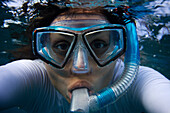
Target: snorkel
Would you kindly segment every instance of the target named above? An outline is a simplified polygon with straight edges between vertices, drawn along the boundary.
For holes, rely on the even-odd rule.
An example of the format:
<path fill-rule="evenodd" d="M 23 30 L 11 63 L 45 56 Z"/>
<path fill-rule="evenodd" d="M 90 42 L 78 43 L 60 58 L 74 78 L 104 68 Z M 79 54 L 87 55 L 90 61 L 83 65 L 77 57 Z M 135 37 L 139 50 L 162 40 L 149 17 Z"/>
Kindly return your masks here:
<path fill-rule="evenodd" d="M 105 88 L 101 91 L 95 94 L 88 97 L 87 89 L 79 89 L 74 92 L 73 90 L 73 93 L 71 107 L 71 112 L 78 113 L 87 113 L 92 111 L 96 111 L 106 106 L 115 102 L 126 92 L 133 83 L 138 72 L 140 58 L 139 56 L 138 37 L 137 38 L 136 28 L 134 22 L 129 19 L 128 18 L 125 12 L 122 16 L 126 17 L 125 18 L 124 20 L 125 26 L 127 39 L 126 40 L 126 46 L 125 59 L 124 61 L 125 65 L 124 70 L 121 76 L 121 78 L 110 86 Z M 84 97 L 81 95 L 85 95 Z M 80 90 L 82 91 L 77 91 Z M 79 101 L 82 100 L 81 102 Z"/>

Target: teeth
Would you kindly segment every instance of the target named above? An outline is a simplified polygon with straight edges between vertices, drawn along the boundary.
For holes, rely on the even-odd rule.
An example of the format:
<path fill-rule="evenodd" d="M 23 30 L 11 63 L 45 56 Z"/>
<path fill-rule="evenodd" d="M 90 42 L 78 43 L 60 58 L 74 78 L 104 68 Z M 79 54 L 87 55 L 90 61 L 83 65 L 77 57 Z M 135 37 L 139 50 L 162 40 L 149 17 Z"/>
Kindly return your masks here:
<path fill-rule="evenodd" d="M 80 89 L 76 89 L 72 91 L 72 97 L 71 106 L 71 110 L 69 110 L 73 113 L 75 112 L 86 113 L 89 111 L 88 102 L 89 97 L 88 90 L 87 88 L 78 88 Z"/>

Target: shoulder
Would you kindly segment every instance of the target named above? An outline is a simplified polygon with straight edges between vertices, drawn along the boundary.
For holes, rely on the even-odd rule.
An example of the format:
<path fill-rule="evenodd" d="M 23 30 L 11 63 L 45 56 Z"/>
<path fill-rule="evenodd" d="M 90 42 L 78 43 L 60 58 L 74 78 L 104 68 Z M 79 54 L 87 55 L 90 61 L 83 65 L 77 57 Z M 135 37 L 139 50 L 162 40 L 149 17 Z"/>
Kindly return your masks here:
<path fill-rule="evenodd" d="M 164 75 L 157 71 L 151 68 L 143 66 L 141 66 L 140 65 L 139 70 L 137 77 L 137 82 L 139 82 L 137 83 L 142 82 L 143 85 L 150 84 L 152 84 L 153 83 L 158 85 L 159 82 L 168 82 L 169 84 L 169 81 Z"/>
<path fill-rule="evenodd" d="M 40 59 L 32 60 L 27 59 L 23 59 L 21 60 L 17 60 L 9 63 L 3 66 L 14 65 L 18 65 L 18 66 L 22 65 L 23 67 L 23 65 L 27 66 L 32 65 L 37 65 L 42 64 L 43 66 L 43 61 L 39 60 Z"/>
<path fill-rule="evenodd" d="M 163 84 L 168 84 L 166 85 L 170 86 L 170 81 L 163 75 L 159 72 L 151 68 L 143 66 L 140 66 L 139 69 L 139 71 L 137 75 L 136 80 L 133 86 L 134 86 L 135 89 L 139 89 L 137 91 L 145 92 L 146 90 L 150 90 L 154 91 L 152 90 L 156 89 L 161 86 L 162 88 Z"/>
<path fill-rule="evenodd" d="M 38 78 L 40 79 L 42 75 L 43 76 L 45 76 L 47 74 L 44 64 L 39 60 L 16 60 L 18 61 L 14 61 L 2 66 L 0 66 L 0 74 L 2 78 L 2 76 L 5 77 L 12 78 L 10 77 L 17 78 L 19 77 L 21 80 L 24 79 L 33 79 Z M 40 74 L 41 76 L 39 76 Z"/>
<path fill-rule="evenodd" d="M 1 68 L 4 68 L 5 70 L 5 68 L 9 70 L 13 70 L 18 69 L 24 70 L 29 68 L 29 69 L 33 68 L 36 69 L 36 67 L 39 68 L 45 68 L 45 67 L 42 61 L 40 60 L 30 60 L 22 59 L 24 60 L 19 60 L 11 62 L 5 65 L 2 65 Z"/>
<path fill-rule="evenodd" d="M 155 73 L 160 75 L 162 74 L 152 68 L 144 66 L 139 66 L 139 73 L 137 74 L 150 74 Z"/>
<path fill-rule="evenodd" d="M 141 66 L 139 67 L 139 71 L 137 77 L 137 78 L 133 86 L 131 91 L 135 97 L 139 100 L 141 104 L 147 112 L 157 112 L 161 113 L 165 112 L 170 111 L 169 107 L 170 99 L 168 95 L 170 95 L 170 81 L 163 75 L 157 71 L 151 68 L 143 66 Z"/>

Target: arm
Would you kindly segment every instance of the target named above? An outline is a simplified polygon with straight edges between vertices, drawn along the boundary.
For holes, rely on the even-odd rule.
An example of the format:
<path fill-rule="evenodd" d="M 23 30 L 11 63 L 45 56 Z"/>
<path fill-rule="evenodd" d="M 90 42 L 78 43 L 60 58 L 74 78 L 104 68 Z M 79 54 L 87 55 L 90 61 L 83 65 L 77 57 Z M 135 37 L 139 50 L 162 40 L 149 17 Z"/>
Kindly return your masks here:
<path fill-rule="evenodd" d="M 137 79 L 135 83 L 136 84 L 134 89 L 135 89 L 134 93 L 135 92 L 139 98 L 139 100 L 143 107 L 146 111 L 146 112 L 151 113 L 166 113 L 170 112 L 170 81 L 158 72 L 150 68 L 144 67 L 140 67 L 139 73 Z"/>
<path fill-rule="evenodd" d="M 19 60 L 21 61 L 16 61 L 0 67 L 0 110 L 10 108 L 16 106 L 24 107 L 26 104 L 30 103 L 30 97 L 33 98 L 38 95 L 36 95 L 35 90 L 39 91 L 39 87 L 41 87 L 42 81 L 42 77 L 44 75 L 43 71 L 44 72 L 41 68 L 38 67 L 41 67 L 36 65 L 42 65 L 40 64 L 41 63 L 37 64 L 33 61 L 29 60 Z M 42 76 L 40 76 L 41 73 Z"/>

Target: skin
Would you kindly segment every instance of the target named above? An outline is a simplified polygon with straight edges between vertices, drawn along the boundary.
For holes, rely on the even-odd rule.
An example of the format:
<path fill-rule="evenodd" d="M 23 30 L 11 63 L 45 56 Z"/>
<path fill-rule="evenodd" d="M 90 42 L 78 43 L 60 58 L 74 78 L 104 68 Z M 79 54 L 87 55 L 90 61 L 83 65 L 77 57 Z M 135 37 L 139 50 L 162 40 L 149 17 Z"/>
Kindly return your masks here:
<path fill-rule="evenodd" d="M 78 51 L 79 57 L 80 58 L 75 59 L 75 54 L 77 55 L 76 53 L 72 53 L 71 58 L 70 57 L 63 69 L 58 69 L 47 64 L 45 64 L 45 65 L 47 69 L 48 75 L 51 81 L 54 86 L 66 99 L 69 103 L 71 100 L 71 90 L 78 88 L 85 87 L 87 87 L 89 90 L 90 95 L 102 89 L 108 85 L 112 78 L 113 77 L 114 69 L 116 61 L 113 61 L 107 65 L 103 67 L 99 67 L 89 53 L 87 49 L 86 48 L 84 53 L 83 52 L 82 50 Z M 92 25 L 104 23 L 108 23 L 108 21 L 100 14 L 75 14 L 77 15 L 73 16 L 70 17 L 66 15 L 62 15 L 57 17 L 52 23 L 51 25 L 54 26 L 58 26 L 77 27 L 82 27 L 89 26 L 89 23 L 83 21 L 81 20 L 87 19 L 91 24 Z M 87 70 L 84 72 L 78 71 L 76 70 L 73 62 L 74 60 L 78 60 L 76 65 L 78 69 L 79 68 L 81 68 L 83 70 L 85 63 L 88 65 L 88 70 Z M 65 21 L 66 20 L 79 20 L 79 21 L 81 25 L 78 25 L 76 21 L 75 21 L 70 24 Z M 85 62 L 83 59 L 85 57 L 84 54 L 86 55 L 87 55 L 87 58 Z M 102 20 L 102 22 L 98 21 L 93 21 L 96 20 Z M 78 42 L 82 41 L 81 38 L 79 36 L 80 40 Z M 59 23 L 56 22 L 60 21 L 59 22 Z"/>

